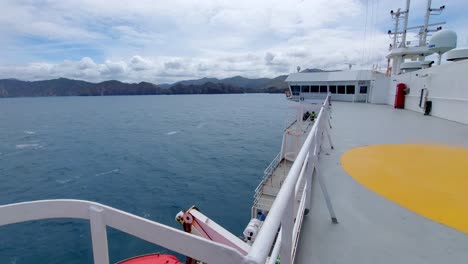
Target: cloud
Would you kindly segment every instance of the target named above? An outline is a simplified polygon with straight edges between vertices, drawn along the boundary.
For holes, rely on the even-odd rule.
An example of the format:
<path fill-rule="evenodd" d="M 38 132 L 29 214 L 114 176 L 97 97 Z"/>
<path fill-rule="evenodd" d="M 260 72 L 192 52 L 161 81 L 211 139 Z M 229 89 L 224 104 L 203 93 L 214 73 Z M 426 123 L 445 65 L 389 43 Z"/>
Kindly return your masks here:
<path fill-rule="evenodd" d="M 298 64 L 303 68 L 345 69 L 348 63 L 356 64 L 356 68 L 365 68 L 375 64 L 385 65 L 385 57 L 390 40 L 385 32 L 393 26 L 388 11 L 403 6 L 403 2 L 368 0 L 285 0 L 191 1 L 182 0 L 162 1 L 146 0 L 134 1 L 130 0 L 114 1 L 110 5 L 108 0 L 55 0 L 41 1 L 25 0 L 21 1 L 0 1 L 0 8 L 3 12 L 0 18 L 0 77 L 32 80 L 60 77 L 79 78 L 92 81 L 111 79 L 130 81 L 173 82 L 184 78 L 245 76 L 250 77 L 270 77 L 295 71 Z M 461 42 L 466 42 L 468 30 L 464 26 L 468 20 L 460 10 L 466 3 L 462 0 L 453 0 L 440 18 L 450 17 L 456 30 L 460 30 Z M 423 1 L 413 1 L 410 24 L 421 23 L 424 9 Z M 433 0 L 433 6 L 443 5 L 443 0 Z"/>
<path fill-rule="evenodd" d="M 164 63 L 165 69 L 169 70 L 173 69 L 177 69 L 176 70 L 181 68 L 182 67 L 182 63 L 181 62 L 171 61 L 169 62 Z"/>
<path fill-rule="evenodd" d="M 89 69 L 94 68 L 97 66 L 95 62 L 90 58 L 89 57 L 85 57 L 81 59 L 78 64 L 78 68 L 81 70 Z"/>
<path fill-rule="evenodd" d="M 267 65 L 272 64 L 273 60 L 274 60 L 275 56 L 273 53 L 269 52 L 268 51 L 265 55 L 265 62 Z"/>
<path fill-rule="evenodd" d="M 141 56 L 137 55 L 135 56 L 134 56 L 130 59 L 130 63 L 129 63 L 131 68 L 136 71 L 141 71 L 148 70 L 152 68 L 152 63 L 150 60 L 142 58 Z"/>
<path fill-rule="evenodd" d="M 126 73 L 128 67 L 126 62 L 121 61 L 115 62 L 108 60 L 104 64 L 101 72 L 106 75 L 113 77 L 116 77 Z"/>

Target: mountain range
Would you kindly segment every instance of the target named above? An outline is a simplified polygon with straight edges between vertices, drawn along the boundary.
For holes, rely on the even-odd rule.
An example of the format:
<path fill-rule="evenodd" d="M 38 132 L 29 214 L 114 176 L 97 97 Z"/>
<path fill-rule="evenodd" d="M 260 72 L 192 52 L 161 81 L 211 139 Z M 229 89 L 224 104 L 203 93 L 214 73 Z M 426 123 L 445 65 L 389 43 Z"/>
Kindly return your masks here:
<path fill-rule="evenodd" d="M 95 96 L 118 95 L 139 95 L 180 94 L 214 94 L 237 93 L 283 93 L 287 87 L 285 80 L 288 75 L 281 75 L 274 78 L 260 78 L 252 79 L 238 76 L 223 79 L 211 78 L 206 78 L 180 81 L 173 84 L 162 84 L 158 85 L 146 82 L 134 83 L 126 83 L 114 80 L 105 81 L 97 83 L 62 78 L 38 81 L 25 81 L 14 79 L 0 79 L 0 97 L 29 97 L 52 96 Z M 307 69 L 301 72 L 318 72 L 323 70 L 317 69 Z"/>

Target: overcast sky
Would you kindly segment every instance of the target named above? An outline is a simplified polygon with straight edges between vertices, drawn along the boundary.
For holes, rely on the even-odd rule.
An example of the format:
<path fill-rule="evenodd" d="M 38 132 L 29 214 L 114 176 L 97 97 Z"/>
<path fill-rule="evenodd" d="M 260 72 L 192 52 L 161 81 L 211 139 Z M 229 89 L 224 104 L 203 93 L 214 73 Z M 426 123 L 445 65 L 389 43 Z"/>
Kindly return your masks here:
<path fill-rule="evenodd" d="M 0 5 L 0 78 L 16 78 L 24 80 L 36 80 L 63 77 L 93 81 L 113 79 L 130 82 L 150 81 L 156 84 L 203 77 L 229 77 L 240 75 L 247 77 L 270 77 L 293 72 L 299 64 L 303 68 L 342 69 L 347 68 L 346 63 L 353 63 L 355 68 L 367 68 L 377 63 L 385 67 L 385 57 L 390 40 L 386 32 L 394 27 L 388 11 L 405 5 L 403 0 L 220 0 L 169 0 L 111 0 L 1 0 Z M 466 0 L 432 0 L 434 8 L 446 4 L 446 11 L 440 16 L 434 16 L 430 22 L 447 21 L 445 28 L 457 30 L 459 46 L 466 46 L 468 39 L 468 21 Z M 412 0 L 409 25 L 421 25 L 426 0 Z"/>

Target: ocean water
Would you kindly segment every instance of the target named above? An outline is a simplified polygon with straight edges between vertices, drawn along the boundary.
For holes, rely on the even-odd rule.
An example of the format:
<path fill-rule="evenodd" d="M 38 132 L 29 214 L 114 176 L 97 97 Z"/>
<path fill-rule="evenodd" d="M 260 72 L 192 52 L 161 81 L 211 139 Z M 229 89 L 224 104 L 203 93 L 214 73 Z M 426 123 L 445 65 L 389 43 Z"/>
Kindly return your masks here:
<path fill-rule="evenodd" d="M 256 94 L 240 95 L 119 96 L 115 97 L 57 97 L 0 99 L 0 204 L 5 204 L 32 200 L 66 198 L 96 201 L 177 228 L 182 228 L 174 221 L 175 213 L 195 205 L 205 214 L 238 236 L 249 221 L 253 193 L 265 168 L 280 150 L 282 131 L 292 112 L 284 95 Z M 87 221 L 68 219 L 55 219 L 16 224 L 0 227 L 0 263 L 92 263 L 92 254 L 89 225 Z M 139 254 L 168 251 L 119 231 L 108 228 L 109 251 L 111 263 Z"/>

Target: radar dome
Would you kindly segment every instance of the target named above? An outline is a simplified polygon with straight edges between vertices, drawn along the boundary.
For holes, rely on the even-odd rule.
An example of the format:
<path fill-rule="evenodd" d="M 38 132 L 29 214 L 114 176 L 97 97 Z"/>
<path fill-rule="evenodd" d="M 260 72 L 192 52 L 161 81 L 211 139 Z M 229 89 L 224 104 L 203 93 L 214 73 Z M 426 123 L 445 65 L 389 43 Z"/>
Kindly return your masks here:
<path fill-rule="evenodd" d="M 437 53 L 442 54 L 446 52 L 455 48 L 456 48 L 457 44 L 457 36 L 455 32 L 450 30 L 441 30 L 437 32 L 436 32 L 429 41 L 429 45 L 428 46 L 429 50 L 433 51 Z"/>

